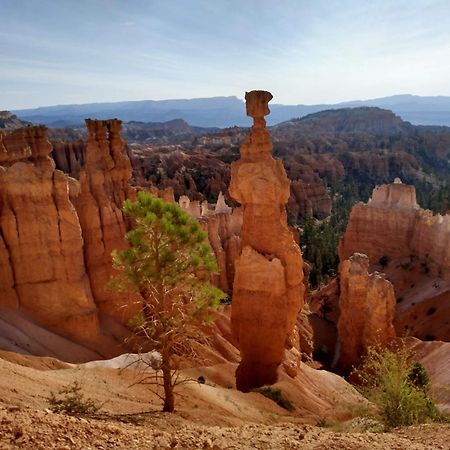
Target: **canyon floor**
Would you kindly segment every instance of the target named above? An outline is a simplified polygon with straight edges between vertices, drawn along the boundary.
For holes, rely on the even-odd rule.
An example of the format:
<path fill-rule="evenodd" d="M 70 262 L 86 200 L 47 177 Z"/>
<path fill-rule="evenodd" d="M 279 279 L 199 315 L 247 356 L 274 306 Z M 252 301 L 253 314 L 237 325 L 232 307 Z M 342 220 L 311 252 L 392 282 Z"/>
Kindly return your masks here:
<path fill-rule="evenodd" d="M 320 419 L 320 411 L 297 403 L 301 400 L 291 398 L 297 409 L 289 413 L 258 393 L 242 394 L 227 383 L 234 369 L 233 365 L 191 369 L 183 371 L 184 376 L 205 374 L 206 384 L 194 382 L 180 386 L 176 400 L 176 412 L 172 414 L 160 413 L 160 402 L 147 386 L 139 384 L 129 387 L 135 380 L 135 372 L 105 366 L 85 365 L 73 366 L 48 358 L 29 357 L 3 352 L 0 356 L 0 449 L 59 450 L 86 449 L 159 449 L 170 448 L 189 449 L 193 448 L 216 449 L 442 449 L 450 449 L 450 425 L 428 425 L 400 429 L 385 433 L 365 430 L 377 428 L 369 420 L 359 418 L 337 423 L 328 423 L 325 416 Z M 47 397 L 76 380 L 83 386 L 83 395 L 105 405 L 96 415 L 76 417 L 50 412 Z M 282 379 L 279 384 L 285 393 L 290 393 L 288 383 Z M 342 402 L 352 399 L 353 394 L 349 392 Z"/>

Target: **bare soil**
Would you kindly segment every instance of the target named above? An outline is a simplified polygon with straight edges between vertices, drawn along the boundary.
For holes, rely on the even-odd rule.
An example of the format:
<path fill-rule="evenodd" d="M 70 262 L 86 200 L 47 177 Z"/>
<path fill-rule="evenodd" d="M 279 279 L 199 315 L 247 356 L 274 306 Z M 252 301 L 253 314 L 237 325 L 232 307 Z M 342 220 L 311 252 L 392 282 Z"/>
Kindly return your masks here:
<path fill-rule="evenodd" d="M 136 374 L 131 371 L 109 367 L 60 364 L 54 360 L 3 353 L 0 357 L 0 450 L 16 449 L 37 450 L 57 449 L 61 450 L 158 449 L 296 449 L 373 449 L 377 450 L 396 449 L 450 449 L 450 425 L 426 425 L 401 429 L 386 433 L 360 430 L 370 428 L 355 425 L 355 409 L 346 411 L 345 403 L 358 398 L 350 388 L 342 389 L 342 381 L 332 374 L 304 367 L 297 379 L 291 380 L 285 375 L 277 385 L 296 406 L 293 412 L 286 411 L 259 393 L 244 394 L 235 390 L 232 384 L 235 365 L 228 364 L 185 370 L 184 375 L 196 378 L 200 373 L 206 378 L 206 385 L 194 382 L 181 386 L 176 397 L 176 412 L 172 414 L 162 413 L 160 400 L 144 385 L 132 385 Z M 104 405 L 96 416 L 70 416 L 53 412 L 49 409 L 48 396 L 76 380 L 81 384 L 86 397 Z"/>

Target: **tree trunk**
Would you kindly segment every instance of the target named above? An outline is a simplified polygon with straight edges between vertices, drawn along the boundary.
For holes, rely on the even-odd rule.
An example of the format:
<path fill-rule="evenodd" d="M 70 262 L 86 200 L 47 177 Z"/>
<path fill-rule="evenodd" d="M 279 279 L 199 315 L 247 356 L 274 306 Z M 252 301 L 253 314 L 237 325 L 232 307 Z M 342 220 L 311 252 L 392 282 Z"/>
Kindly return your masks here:
<path fill-rule="evenodd" d="M 170 362 L 167 357 L 163 357 L 162 371 L 163 371 L 164 395 L 164 403 L 163 412 L 174 412 L 174 398 L 173 387 L 171 377 L 171 371 Z"/>

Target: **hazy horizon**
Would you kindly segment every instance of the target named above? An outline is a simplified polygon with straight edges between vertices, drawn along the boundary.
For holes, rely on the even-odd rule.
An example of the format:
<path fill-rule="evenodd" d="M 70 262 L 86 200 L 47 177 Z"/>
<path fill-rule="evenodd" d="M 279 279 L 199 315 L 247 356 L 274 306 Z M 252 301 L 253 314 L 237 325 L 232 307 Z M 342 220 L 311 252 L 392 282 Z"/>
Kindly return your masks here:
<path fill-rule="evenodd" d="M 0 109 L 16 110 L 41 106 L 145 100 L 181 99 L 236 96 L 242 100 L 245 90 L 268 89 L 274 94 L 273 102 L 288 105 L 332 104 L 347 101 L 372 99 L 407 93 L 422 96 L 450 96 L 450 2 L 437 0 L 368 2 L 352 0 L 315 2 L 286 0 L 277 4 L 265 0 L 241 2 L 237 0 L 133 1 L 130 5 L 118 0 L 41 1 L 23 0 L 0 0 L 3 27 L 0 31 Z"/>
<path fill-rule="evenodd" d="M 199 100 L 215 98 L 236 98 L 240 101 L 245 102 L 244 96 L 230 95 L 216 95 L 208 97 L 177 98 L 167 99 L 161 99 L 157 100 L 153 99 L 123 100 L 109 101 L 87 102 L 83 103 L 65 103 L 50 105 L 41 105 L 34 107 L 5 109 L 10 111 L 23 110 L 41 108 L 52 107 L 75 106 L 102 104 L 106 104 L 111 103 L 111 104 L 132 102 L 160 101 L 173 100 L 177 101 L 194 100 Z M 365 102 L 380 99 L 400 97 L 431 98 L 450 98 L 450 96 L 437 95 L 435 96 L 420 96 L 413 94 L 408 94 L 396 94 L 389 96 L 376 98 L 364 98 L 356 99 L 358 98 L 344 100 L 340 102 L 333 103 L 329 102 L 318 103 L 290 104 L 278 102 L 274 98 L 270 103 L 271 105 L 276 104 L 287 106 L 314 106 L 323 104 L 324 105 L 334 105 L 342 103 Z"/>

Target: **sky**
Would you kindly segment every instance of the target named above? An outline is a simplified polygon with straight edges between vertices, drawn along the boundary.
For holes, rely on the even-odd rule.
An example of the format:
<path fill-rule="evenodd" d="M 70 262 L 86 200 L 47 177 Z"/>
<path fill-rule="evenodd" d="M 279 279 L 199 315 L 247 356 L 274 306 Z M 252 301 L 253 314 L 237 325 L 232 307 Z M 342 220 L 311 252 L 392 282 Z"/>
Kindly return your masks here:
<path fill-rule="evenodd" d="M 374 98 L 398 94 L 435 95 L 450 95 L 450 0 L 209 0 L 0 0 L 0 109 L 16 109 L 59 104 L 228 96 L 243 98 L 245 91 L 256 89 L 270 90 L 274 96 L 273 103 L 296 104 L 336 103 L 341 101 Z"/>

